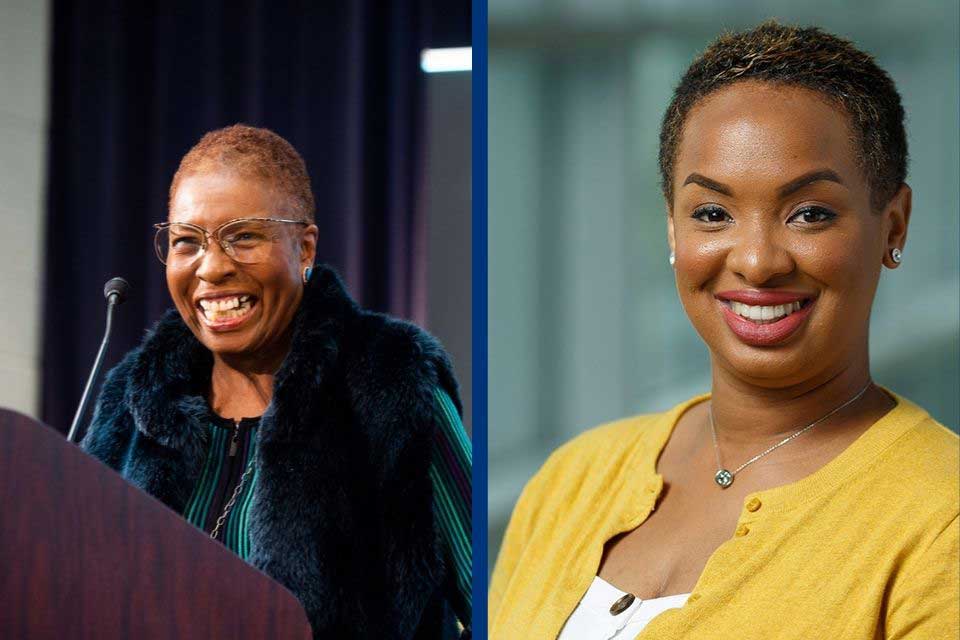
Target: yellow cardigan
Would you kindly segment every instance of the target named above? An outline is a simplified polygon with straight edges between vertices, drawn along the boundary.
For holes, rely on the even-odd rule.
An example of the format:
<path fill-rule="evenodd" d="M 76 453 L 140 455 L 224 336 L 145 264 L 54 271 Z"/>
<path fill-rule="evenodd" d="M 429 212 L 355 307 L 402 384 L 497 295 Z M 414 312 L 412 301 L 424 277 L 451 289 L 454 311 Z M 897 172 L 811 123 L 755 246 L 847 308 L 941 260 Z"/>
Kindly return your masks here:
<path fill-rule="evenodd" d="M 920 408 L 893 393 L 898 405 L 825 466 L 800 481 L 746 496 L 735 534 L 713 553 L 685 606 L 657 615 L 637 638 L 645 639 L 771 640 L 776 639 L 834 640 L 919 639 L 946 640 L 960 637 L 960 528 L 960 439 Z M 709 398 L 707 394 L 681 404 L 666 413 L 628 418 L 587 432 L 557 450 L 526 487 L 515 508 L 492 576 L 489 598 L 489 638 L 494 639 L 554 639 L 596 575 L 605 541 L 638 526 L 647 518 L 664 483 L 655 470 L 656 460 L 681 414 L 691 405 Z"/>

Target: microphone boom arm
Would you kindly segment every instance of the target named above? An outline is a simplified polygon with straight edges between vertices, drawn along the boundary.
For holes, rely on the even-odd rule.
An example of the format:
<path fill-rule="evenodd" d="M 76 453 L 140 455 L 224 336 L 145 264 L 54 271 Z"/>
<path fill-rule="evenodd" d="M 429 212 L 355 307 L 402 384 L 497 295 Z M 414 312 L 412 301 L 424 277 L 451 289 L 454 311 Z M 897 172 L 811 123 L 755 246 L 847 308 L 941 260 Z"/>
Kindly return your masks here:
<path fill-rule="evenodd" d="M 115 308 L 121 295 L 112 292 L 108 298 L 106 325 L 104 336 L 100 345 L 93 367 L 89 376 L 82 394 L 80 404 L 73 419 L 67 438 L 68 442 L 74 442 L 78 428 L 89 402 L 89 397 L 92 386 L 100 371 L 111 331 L 113 314 Z"/>

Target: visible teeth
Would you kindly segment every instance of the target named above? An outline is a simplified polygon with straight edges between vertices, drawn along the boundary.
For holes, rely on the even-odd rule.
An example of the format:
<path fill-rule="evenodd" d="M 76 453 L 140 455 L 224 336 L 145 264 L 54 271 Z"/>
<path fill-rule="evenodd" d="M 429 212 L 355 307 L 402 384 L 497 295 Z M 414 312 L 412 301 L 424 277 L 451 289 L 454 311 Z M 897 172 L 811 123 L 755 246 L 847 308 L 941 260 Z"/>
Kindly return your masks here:
<path fill-rule="evenodd" d="M 242 304 L 250 301 L 251 296 L 247 295 L 241 295 L 227 298 L 215 299 L 216 300 L 200 299 L 200 305 L 205 310 L 219 310 L 221 311 L 240 307 Z"/>
<path fill-rule="evenodd" d="M 211 323 L 223 319 L 236 318 L 244 315 L 251 309 L 251 296 L 246 295 L 214 300 L 200 299 L 200 305 L 205 316 Z"/>
<path fill-rule="evenodd" d="M 781 305 L 767 306 L 755 306 L 749 305 L 735 301 L 729 301 L 730 308 L 738 315 L 755 322 L 765 323 L 781 319 L 801 309 L 802 303 L 798 301 Z"/>

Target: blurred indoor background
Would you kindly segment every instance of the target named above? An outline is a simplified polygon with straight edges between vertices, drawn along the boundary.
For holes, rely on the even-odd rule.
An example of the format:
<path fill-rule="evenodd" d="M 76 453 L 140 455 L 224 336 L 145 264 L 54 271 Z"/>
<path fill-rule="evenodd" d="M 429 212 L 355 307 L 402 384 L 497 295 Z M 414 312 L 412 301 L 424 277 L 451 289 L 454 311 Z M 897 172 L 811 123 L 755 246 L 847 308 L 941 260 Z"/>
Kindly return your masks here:
<path fill-rule="evenodd" d="M 489 560 L 492 567 L 510 511 L 523 486 L 555 447 L 587 428 L 630 414 L 662 411 L 691 396 L 710 390 L 708 352 L 681 309 L 668 262 L 664 208 L 658 185 L 657 156 L 659 123 L 676 82 L 693 57 L 722 31 L 746 29 L 767 18 L 819 26 L 850 39 L 869 52 L 892 74 L 904 99 L 911 155 L 908 180 L 914 192 L 913 212 L 903 268 L 883 274 L 874 307 L 871 346 L 874 379 L 925 407 L 937 419 L 956 431 L 958 424 L 960 301 L 958 209 L 958 4 L 955 0 L 881 1 L 785 0 L 489 0 Z"/>
<path fill-rule="evenodd" d="M 470 47 L 470 1 L 412 0 L 306 3 L 295 0 L 212 0 L 147 3 L 121 1 L 0 0 L 0 292 L 6 304 L 0 305 L 0 406 L 16 409 L 67 431 L 104 330 L 103 283 L 113 276 L 124 276 L 133 287 L 129 300 L 118 310 L 103 370 L 113 366 L 170 304 L 162 266 L 154 256 L 152 224 L 166 218 L 167 188 L 181 157 L 207 131 L 240 122 L 270 128 L 289 140 L 306 161 L 317 203 L 318 259 L 336 267 L 361 305 L 416 321 L 438 336 L 450 351 L 461 384 L 468 429 L 471 404 L 471 83 L 469 70 L 429 74 L 420 63 L 423 49 Z"/>

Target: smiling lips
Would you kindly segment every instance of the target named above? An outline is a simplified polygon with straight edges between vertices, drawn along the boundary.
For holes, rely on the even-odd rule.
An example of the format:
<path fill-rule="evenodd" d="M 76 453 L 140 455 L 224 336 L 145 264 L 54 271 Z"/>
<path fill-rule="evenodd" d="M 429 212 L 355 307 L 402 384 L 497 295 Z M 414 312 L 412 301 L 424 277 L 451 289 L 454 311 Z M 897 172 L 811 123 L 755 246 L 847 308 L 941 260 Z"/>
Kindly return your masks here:
<path fill-rule="evenodd" d="M 196 301 L 197 313 L 204 325 L 214 331 L 224 331 L 234 329 L 243 323 L 250 315 L 251 311 L 257 302 L 256 298 L 248 294 L 230 294 L 213 297 L 201 297 Z"/>
<path fill-rule="evenodd" d="M 771 346 L 784 341 L 796 332 L 803 324 L 810 314 L 815 302 L 815 295 L 797 292 L 781 291 L 745 291 L 726 291 L 715 294 L 724 318 L 734 334 L 744 342 L 753 346 Z"/>

